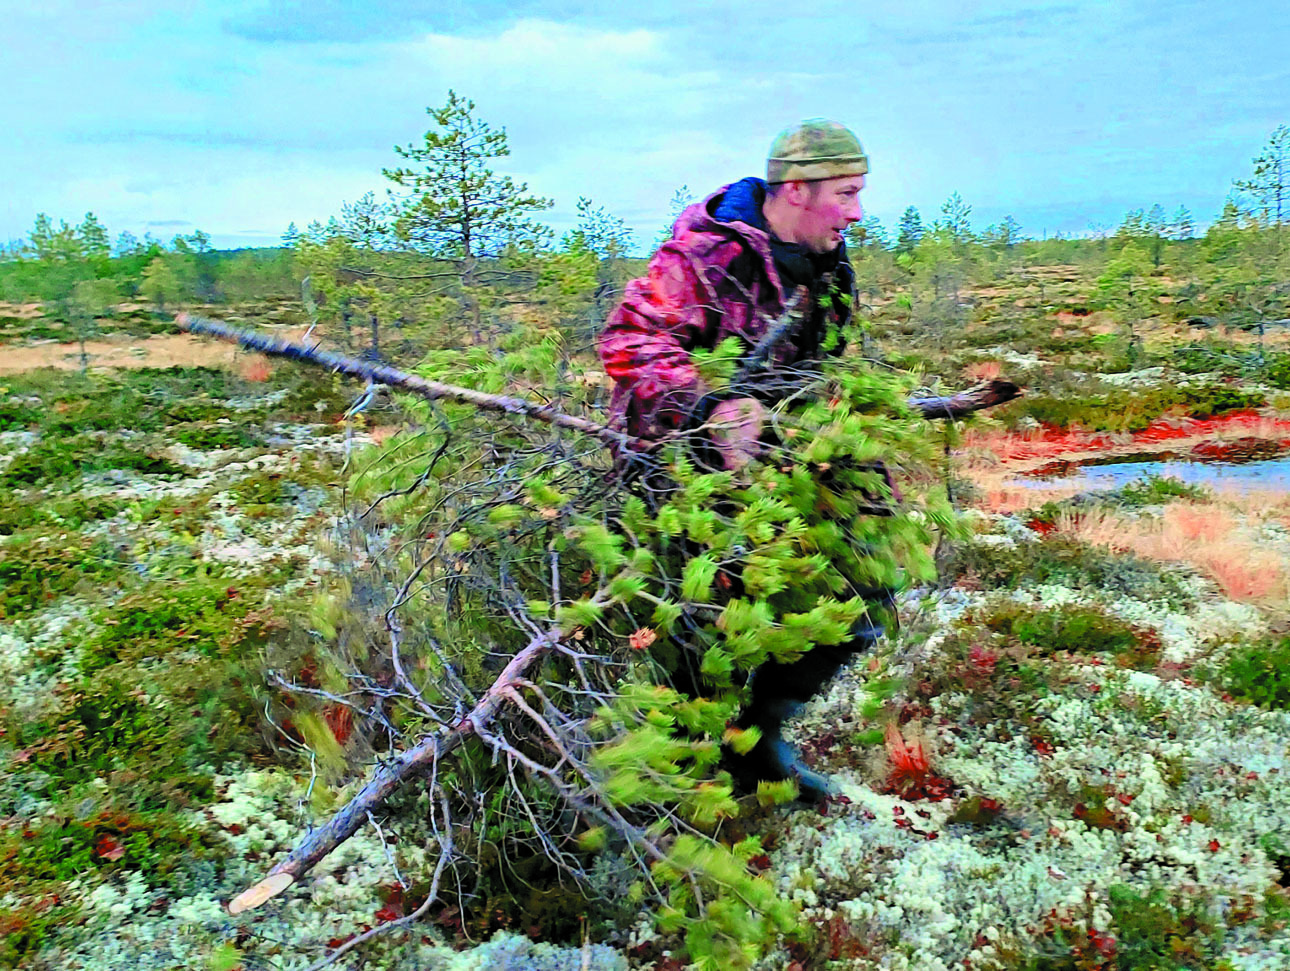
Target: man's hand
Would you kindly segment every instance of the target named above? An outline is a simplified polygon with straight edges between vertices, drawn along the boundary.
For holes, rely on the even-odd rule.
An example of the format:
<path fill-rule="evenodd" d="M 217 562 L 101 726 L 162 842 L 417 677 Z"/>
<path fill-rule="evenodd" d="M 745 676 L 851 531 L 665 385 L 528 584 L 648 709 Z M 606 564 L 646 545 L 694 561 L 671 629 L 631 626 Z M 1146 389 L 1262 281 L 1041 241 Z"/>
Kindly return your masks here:
<path fill-rule="evenodd" d="M 750 397 L 722 401 L 714 407 L 709 417 L 710 437 L 728 470 L 736 471 L 761 454 L 762 446 L 759 440 L 765 420 L 765 409 L 759 401 Z"/>

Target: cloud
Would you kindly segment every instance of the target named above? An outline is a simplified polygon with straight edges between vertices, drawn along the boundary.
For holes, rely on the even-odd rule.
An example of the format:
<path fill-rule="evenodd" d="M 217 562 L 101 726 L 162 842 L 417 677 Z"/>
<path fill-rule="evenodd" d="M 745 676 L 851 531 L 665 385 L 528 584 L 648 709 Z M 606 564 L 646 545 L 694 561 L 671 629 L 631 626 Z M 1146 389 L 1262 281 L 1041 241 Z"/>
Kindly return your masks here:
<path fill-rule="evenodd" d="M 183 121 L 171 126 L 141 127 L 124 126 L 80 129 L 70 133 L 67 140 L 72 144 L 107 146 L 111 145 L 141 147 L 152 144 L 185 146 L 210 151 L 225 149 L 248 149 L 275 152 L 317 152 L 321 150 L 345 151 L 354 149 L 353 133 L 323 124 L 291 130 L 242 131 L 199 127 Z"/>
<path fill-rule="evenodd" d="M 163 6 L 144 0 L 51 0 L 5 19 L 9 97 L 0 101 L 0 165 L 7 187 L 0 237 L 25 231 L 38 208 L 60 218 L 93 209 L 112 227 L 181 218 L 212 232 L 253 227 L 273 236 L 288 222 L 324 218 L 382 181 L 380 169 L 398 163 L 392 145 L 416 143 L 450 87 L 478 102 L 477 116 L 508 130 L 513 154 L 492 166 L 557 199 L 551 222 L 567 226 L 580 194 L 628 219 L 644 239 L 653 237 L 675 188 L 687 183 L 696 196 L 760 168 L 774 132 L 804 116 L 834 116 L 856 128 L 875 162 L 866 206 L 891 221 L 911 202 L 930 213 L 956 188 L 982 213 L 1027 206 L 1047 223 L 1050 208 L 1067 205 L 1080 219 L 1118 220 L 1120 200 L 1186 202 L 1199 214 L 1215 207 L 1283 116 L 1290 78 L 1278 48 L 1290 30 L 1290 7 L 1232 3 L 1091 0 L 914 0 L 902 5 L 857 5 L 847 0 L 821 0 L 800 11 L 730 0 L 687 5 L 651 0 L 616 6 L 573 0 L 391 0 L 371 6 L 336 0 L 175 0 Z"/>
<path fill-rule="evenodd" d="M 475 31 L 537 12 L 542 5 L 536 2 L 493 0 L 389 0 L 379 4 L 356 4 L 347 0 L 269 0 L 246 12 L 224 19 L 224 30 L 231 35 L 262 43 L 358 43 L 400 40 L 428 32 L 460 33 Z"/>

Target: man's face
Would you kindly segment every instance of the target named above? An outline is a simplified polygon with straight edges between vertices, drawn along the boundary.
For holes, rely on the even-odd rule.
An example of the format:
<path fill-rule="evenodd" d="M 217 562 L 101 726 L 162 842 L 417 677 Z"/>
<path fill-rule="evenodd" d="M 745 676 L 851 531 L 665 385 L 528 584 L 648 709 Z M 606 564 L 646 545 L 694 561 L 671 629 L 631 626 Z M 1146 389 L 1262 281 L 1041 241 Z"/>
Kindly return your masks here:
<path fill-rule="evenodd" d="M 844 230 L 863 216 L 858 194 L 865 186 L 865 175 L 839 177 L 807 183 L 798 183 L 788 187 L 794 191 L 794 211 L 797 217 L 796 240 L 813 252 L 824 253 L 833 251 L 842 243 Z"/>

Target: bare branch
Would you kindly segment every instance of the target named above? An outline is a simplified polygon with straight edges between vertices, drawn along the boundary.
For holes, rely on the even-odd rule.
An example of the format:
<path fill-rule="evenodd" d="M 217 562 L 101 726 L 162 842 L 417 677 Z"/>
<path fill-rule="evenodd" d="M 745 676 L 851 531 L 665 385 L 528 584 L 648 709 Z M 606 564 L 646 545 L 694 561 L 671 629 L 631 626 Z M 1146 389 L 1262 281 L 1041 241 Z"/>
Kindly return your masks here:
<path fill-rule="evenodd" d="M 639 449 L 643 445 L 640 441 L 596 422 L 561 413 L 550 407 L 513 396 L 493 394 L 427 380 L 392 367 L 359 360 L 294 342 L 256 333 L 214 321 L 181 313 L 175 320 L 180 328 L 194 333 L 232 341 L 270 356 L 278 356 L 322 366 L 332 371 L 412 392 L 430 400 L 448 399 L 470 404 L 485 410 L 520 415 L 586 434 L 613 446 Z"/>
<path fill-rule="evenodd" d="M 307 834 L 288 856 L 272 868 L 267 876 L 234 899 L 229 905 L 229 912 L 234 915 L 258 906 L 285 890 L 358 830 L 371 811 L 377 807 L 408 779 L 429 769 L 473 734 L 478 734 L 492 723 L 503 703 L 509 699 L 509 689 L 557 645 L 563 635 L 556 629 L 535 638 L 517 653 L 465 718 L 441 732 L 428 736 L 393 759 L 380 765 L 365 786 L 323 826 Z"/>
<path fill-rule="evenodd" d="M 1023 392 L 1019 386 L 1011 382 L 1000 380 L 991 380 L 951 396 L 910 398 L 908 404 L 914 410 L 929 419 L 945 418 L 956 419 L 976 411 L 996 406 L 1021 396 Z"/>
<path fill-rule="evenodd" d="M 362 934 L 341 945 L 321 960 L 310 966 L 309 971 L 319 971 L 335 963 L 338 959 L 364 942 L 378 936 L 409 925 L 420 919 L 437 899 L 443 874 L 454 853 L 451 818 L 447 797 L 441 794 L 441 810 L 444 821 L 439 837 L 439 856 L 426 899 L 413 913 L 369 929 Z"/>

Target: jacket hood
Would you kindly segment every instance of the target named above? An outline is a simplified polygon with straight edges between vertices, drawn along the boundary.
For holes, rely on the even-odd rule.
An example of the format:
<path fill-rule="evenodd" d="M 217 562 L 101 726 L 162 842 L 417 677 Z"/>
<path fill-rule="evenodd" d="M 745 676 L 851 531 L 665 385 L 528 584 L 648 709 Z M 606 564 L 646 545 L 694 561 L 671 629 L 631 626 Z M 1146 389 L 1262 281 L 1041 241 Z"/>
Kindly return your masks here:
<path fill-rule="evenodd" d="M 730 222 L 737 221 L 762 231 L 767 231 L 765 219 L 762 208 L 766 195 L 766 181 L 756 177 L 748 177 L 726 187 L 722 195 L 714 198 L 716 203 L 713 217 L 720 222 Z"/>

